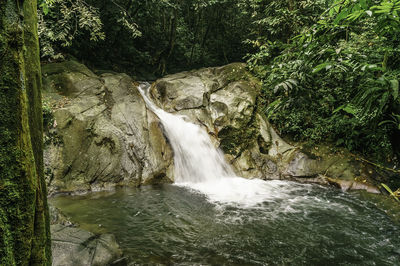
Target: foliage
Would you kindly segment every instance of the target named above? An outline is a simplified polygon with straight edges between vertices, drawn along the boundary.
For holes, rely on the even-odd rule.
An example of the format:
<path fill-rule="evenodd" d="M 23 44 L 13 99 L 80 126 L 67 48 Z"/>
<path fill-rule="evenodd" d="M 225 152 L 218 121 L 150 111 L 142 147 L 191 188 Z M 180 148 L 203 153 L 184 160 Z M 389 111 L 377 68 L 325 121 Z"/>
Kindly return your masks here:
<path fill-rule="evenodd" d="M 219 65 L 234 61 L 241 61 L 244 55 L 253 49 L 242 42 L 255 34 L 256 25 L 247 23 L 255 19 L 251 3 L 258 1 L 248 0 L 189 0 L 185 1 L 173 0 L 152 0 L 146 1 L 124 0 L 100 1 L 88 0 L 84 1 L 60 0 L 43 0 L 41 6 L 43 17 L 41 24 L 41 32 L 42 54 L 46 56 L 57 54 L 55 51 L 73 55 L 100 68 L 112 67 L 117 71 L 130 72 L 139 75 L 143 72 L 153 72 L 158 75 L 174 71 L 203 66 Z M 76 24 L 76 21 L 83 21 L 84 25 Z"/>
<path fill-rule="evenodd" d="M 47 100 L 43 100 L 42 105 L 43 121 L 44 131 L 46 131 L 46 132 L 51 128 L 53 127 L 55 120 L 52 107 L 51 106 L 49 101 Z"/>
<path fill-rule="evenodd" d="M 89 4 L 83 0 L 43 0 L 39 2 L 39 34 L 41 46 L 42 57 L 46 58 L 57 59 L 63 58 L 63 55 L 57 51 L 62 51 L 62 47 L 70 47 L 78 37 L 89 36 L 89 42 L 97 42 L 105 39 L 105 34 L 103 30 L 103 24 L 100 18 L 99 9 Z M 116 15 L 116 22 L 126 29 L 133 38 L 141 36 L 141 32 L 138 30 L 138 26 L 132 20 L 127 12 L 119 5 L 113 1 L 110 2 L 118 8 L 118 15 Z"/>
<path fill-rule="evenodd" d="M 256 27 L 255 38 L 246 41 L 259 49 L 259 53 L 253 53 L 248 55 L 248 61 L 252 67 L 269 64 L 271 59 L 275 57 L 290 44 L 292 37 L 298 35 L 306 28 L 314 24 L 318 19 L 317 14 L 322 13 L 329 1 L 325 0 L 310 1 L 312 0 L 303 0 L 301 1 L 252 1 L 254 10 L 252 16 L 254 19 L 253 23 Z"/>
<path fill-rule="evenodd" d="M 397 201 L 400 202 L 400 189 L 399 189 L 394 192 L 385 184 L 383 183 L 381 184 L 386 190 L 387 191 L 388 191 L 391 196 Z"/>
<path fill-rule="evenodd" d="M 393 160 L 395 152 L 399 151 L 397 144 L 400 132 L 397 122 L 397 117 L 400 111 L 399 88 L 400 70 L 398 66 L 400 33 L 398 13 L 400 1 L 352 1 L 342 0 L 333 2 L 330 7 L 319 13 L 314 13 L 314 18 L 319 21 L 308 27 L 305 25 L 301 33 L 291 39 L 292 43 L 286 44 L 277 56 L 272 56 L 268 49 L 261 46 L 259 52 L 249 58 L 249 67 L 263 79 L 265 95 L 270 104 L 266 109 L 267 115 L 282 133 L 290 136 L 297 140 L 311 140 L 317 142 L 332 142 L 339 146 L 344 146 L 353 151 L 357 151 L 381 161 Z M 268 47 L 273 47 L 274 40 L 269 40 Z"/>
<path fill-rule="evenodd" d="M 62 58 L 62 54 L 58 53 L 54 50 L 54 46 L 58 45 L 62 47 L 71 46 L 75 38 L 79 35 L 88 33 L 91 41 L 96 41 L 104 39 L 104 34 L 102 31 L 102 23 L 99 18 L 99 14 L 97 9 L 89 5 L 84 0 L 42 0 L 39 4 L 41 8 L 39 11 L 39 36 L 41 45 L 42 57 L 50 57 L 55 59 Z"/>

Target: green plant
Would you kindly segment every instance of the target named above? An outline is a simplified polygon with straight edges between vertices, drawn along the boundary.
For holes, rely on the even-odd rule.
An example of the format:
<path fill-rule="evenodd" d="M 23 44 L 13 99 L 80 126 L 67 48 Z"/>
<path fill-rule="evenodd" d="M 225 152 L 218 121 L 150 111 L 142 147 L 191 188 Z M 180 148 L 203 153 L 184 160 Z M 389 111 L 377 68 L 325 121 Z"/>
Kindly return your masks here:
<path fill-rule="evenodd" d="M 38 16 L 39 18 L 38 30 L 41 48 L 41 56 L 56 59 L 63 58 L 62 54 L 55 51 L 55 46 L 59 45 L 63 47 L 71 46 L 76 37 L 83 34 L 88 33 L 91 41 L 103 40 L 105 36 L 102 30 L 102 23 L 99 16 L 99 10 L 81 0 L 74 1 L 70 0 L 43 0 L 38 3 L 40 8 Z"/>
<path fill-rule="evenodd" d="M 381 183 L 382 187 L 384 187 L 394 199 L 398 202 L 400 202 L 400 188 L 398 189 L 394 192 L 385 184 L 383 183 Z"/>
<path fill-rule="evenodd" d="M 45 132 L 47 132 L 52 128 L 53 128 L 55 120 L 51 106 L 50 102 L 46 100 L 43 100 L 42 103 L 43 121 L 43 127 Z"/>
<path fill-rule="evenodd" d="M 379 123 L 379 126 L 381 126 L 385 124 L 390 124 L 394 126 L 397 130 L 400 130 L 400 115 L 394 114 L 392 114 L 391 117 L 393 119 L 389 120 L 386 120 Z"/>
<path fill-rule="evenodd" d="M 272 52 L 274 40 L 270 40 L 260 46 L 259 52 L 249 57 L 249 68 L 263 80 L 263 91 L 268 105 L 265 109 L 267 115 L 281 133 L 296 140 L 316 142 L 330 142 L 368 156 L 384 163 L 400 151 L 397 144 L 398 132 L 392 113 L 398 113 L 400 108 L 399 93 L 400 72 L 398 54 L 399 54 L 400 30 L 398 26 L 398 1 L 382 1 L 364 0 L 360 1 L 338 0 L 332 2 L 331 6 L 320 12 L 314 13 L 314 23 L 305 26 L 276 52 Z"/>

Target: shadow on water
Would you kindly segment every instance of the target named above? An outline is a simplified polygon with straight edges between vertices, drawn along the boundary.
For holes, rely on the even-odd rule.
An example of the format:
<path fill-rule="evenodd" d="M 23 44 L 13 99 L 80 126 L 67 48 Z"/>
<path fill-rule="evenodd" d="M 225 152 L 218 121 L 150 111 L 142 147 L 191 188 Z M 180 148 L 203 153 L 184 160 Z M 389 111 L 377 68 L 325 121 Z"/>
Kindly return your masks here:
<path fill-rule="evenodd" d="M 162 185 L 131 189 L 119 189 L 113 192 L 105 192 L 73 197 L 57 197 L 49 200 L 85 229 L 100 232 L 109 232 L 115 234 L 122 248 L 131 261 L 140 264 L 172 264 L 187 265 L 200 264 L 223 265 L 355 265 L 400 265 L 400 225 L 391 220 L 371 202 L 365 201 L 357 194 L 350 194 L 324 187 L 279 181 L 268 181 L 267 185 L 274 188 L 269 191 L 270 196 L 252 206 L 243 206 L 211 199 L 193 189 L 172 185 Z"/>

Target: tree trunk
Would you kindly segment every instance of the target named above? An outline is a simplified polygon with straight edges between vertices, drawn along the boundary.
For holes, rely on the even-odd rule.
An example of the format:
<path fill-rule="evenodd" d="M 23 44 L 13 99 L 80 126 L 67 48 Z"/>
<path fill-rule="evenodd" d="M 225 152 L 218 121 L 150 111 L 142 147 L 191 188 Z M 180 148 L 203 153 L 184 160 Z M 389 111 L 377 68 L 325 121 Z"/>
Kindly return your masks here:
<path fill-rule="evenodd" d="M 39 50 L 37 30 L 37 19 L 36 0 L 0 0 L 0 265 L 51 265 L 51 254 L 49 220 L 47 201 L 47 195 L 43 171 L 43 135 L 41 101 L 41 74 L 39 58 Z"/>

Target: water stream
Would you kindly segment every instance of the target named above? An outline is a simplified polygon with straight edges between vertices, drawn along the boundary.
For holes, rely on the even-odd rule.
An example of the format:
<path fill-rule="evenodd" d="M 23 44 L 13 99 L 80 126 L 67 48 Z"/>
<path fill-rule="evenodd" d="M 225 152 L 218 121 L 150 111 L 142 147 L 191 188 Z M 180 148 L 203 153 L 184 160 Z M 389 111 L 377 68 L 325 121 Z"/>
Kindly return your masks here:
<path fill-rule="evenodd" d="M 273 193 L 267 201 L 246 208 L 212 202 L 203 194 L 181 186 L 171 185 L 148 186 L 140 188 L 126 188 L 111 192 L 102 192 L 81 196 L 52 198 L 51 202 L 87 230 L 102 233 L 114 233 L 125 254 L 134 265 L 370 265 L 400 265 L 400 225 L 394 222 L 371 202 L 362 199 L 360 194 L 344 193 L 337 189 L 272 180 L 269 184 Z"/>
<path fill-rule="evenodd" d="M 141 92 L 148 106 L 160 119 L 174 152 L 175 168 L 175 184 L 152 186 L 134 189 L 128 188 L 76 197 L 56 197 L 50 201 L 88 230 L 114 233 L 125 253 L 133 263 L 141 265 L 350 265 L 400 265 L 400 225 L 392 220 L 372 202 L 361 199 L 361 193 L 348 194 L 335 189 L 315 185 L 281 181 L 248 180 L 236 176 L 229 165 L 225 162 L 223 154 L 213 146 L 206 132 L 196 125 L 186 121 L 184 117 L 174 115 L 166 112 L 154 105 L 146 95 L 146 86 L 141 86 Z"/>

